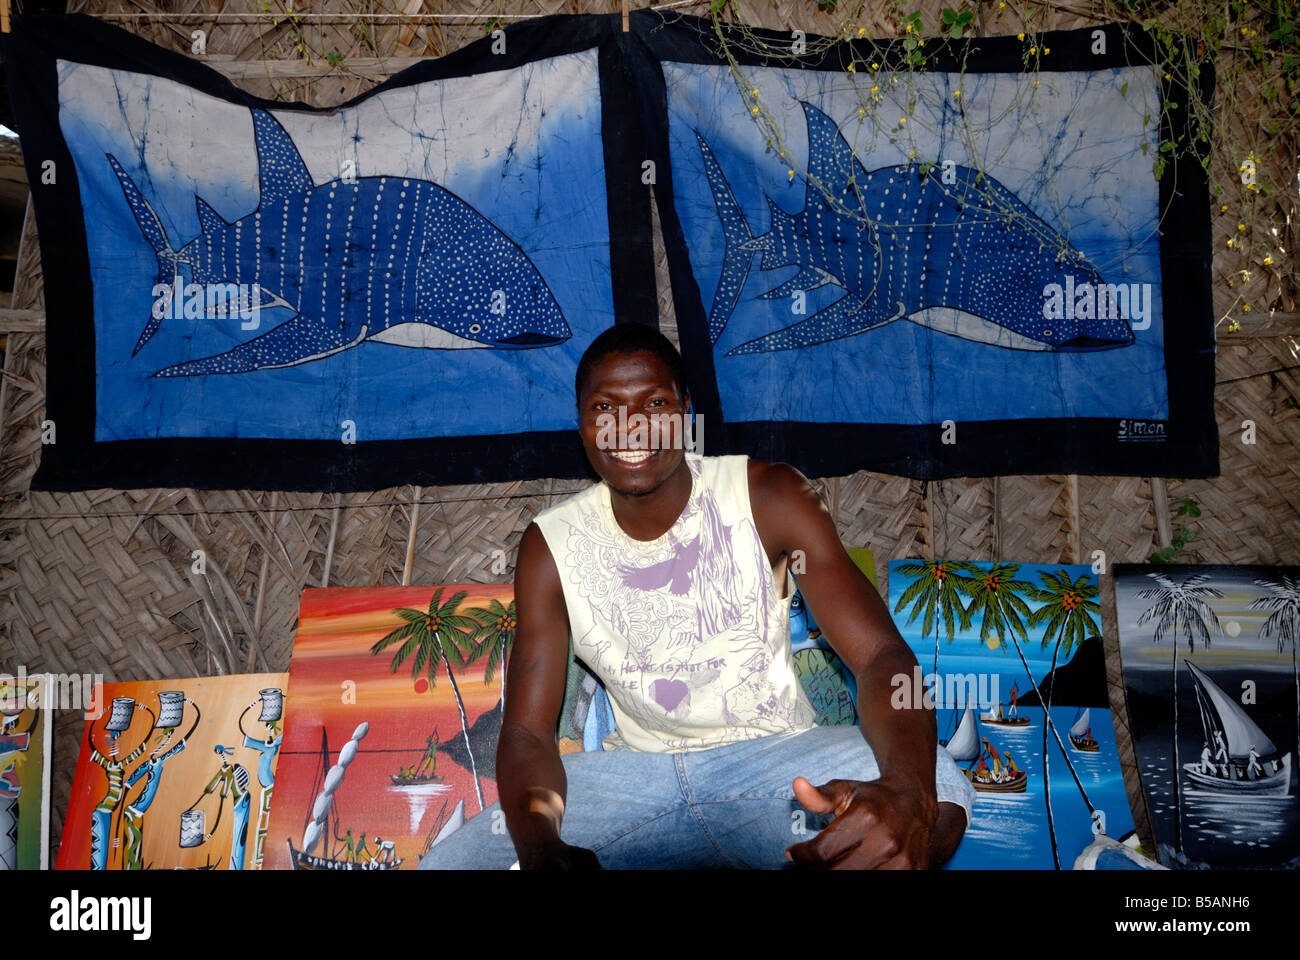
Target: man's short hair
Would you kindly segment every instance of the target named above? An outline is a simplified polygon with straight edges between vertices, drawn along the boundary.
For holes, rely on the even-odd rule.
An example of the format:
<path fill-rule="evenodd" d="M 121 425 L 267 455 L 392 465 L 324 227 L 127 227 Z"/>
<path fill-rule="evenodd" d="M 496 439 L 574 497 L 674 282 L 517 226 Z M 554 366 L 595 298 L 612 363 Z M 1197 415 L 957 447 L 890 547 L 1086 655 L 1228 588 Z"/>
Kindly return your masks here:
<path fill-rule="evenodd" d="M 626 322 L 609 328 L 596 337 L 584 353 L 578 365 L 575 377 L 575 396 L 579 398 L 593 368 L 606 357 L 613 353 L 625 354 L 648 352 L 662 360 L 668 368 L 679 393 L 684 396 L 686 392 L 685 370 L 681 356 L 676 347 L 656 328 L 640 322 Z"/>

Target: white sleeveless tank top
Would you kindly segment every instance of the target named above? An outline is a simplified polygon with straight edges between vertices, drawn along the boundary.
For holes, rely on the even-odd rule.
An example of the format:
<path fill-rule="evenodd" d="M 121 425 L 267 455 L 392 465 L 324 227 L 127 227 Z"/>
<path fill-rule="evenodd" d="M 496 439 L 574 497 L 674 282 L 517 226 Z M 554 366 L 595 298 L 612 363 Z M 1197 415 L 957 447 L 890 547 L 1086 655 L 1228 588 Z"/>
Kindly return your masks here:
<path fill-rule="evenodd" d="M 685 454 L 694 486 L 681 516 L 663 536 L 650 542 L 629 538 L 614 518 L 608 485 L 602 482 L 539 514 L 535 520 L 548 545 L 560 576 L 569 618 L 573 651 L 605 684 L 615 716 L 617 731 L 605 739 L 606 750 L 621 747 L 654 752 L 692 751 L 777 733 L 796 732 L 813 727 L 815 714 L 794 671 L 789 632 L 790 592 L 777 582 L 753 521 L 745 456 L 707 457 Z"/>

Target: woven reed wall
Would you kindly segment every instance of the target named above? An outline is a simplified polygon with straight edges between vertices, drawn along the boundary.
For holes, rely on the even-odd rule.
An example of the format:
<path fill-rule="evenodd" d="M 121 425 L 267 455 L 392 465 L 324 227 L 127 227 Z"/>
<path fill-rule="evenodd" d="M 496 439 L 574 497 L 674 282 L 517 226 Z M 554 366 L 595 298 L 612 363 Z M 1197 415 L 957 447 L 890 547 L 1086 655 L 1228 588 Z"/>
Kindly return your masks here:
<path fill-rule="evenodd" d="M 28 491 L 39 456 L 45 370 L 42 278 L 33 221 L 28 210 L 12 307 L 36 312 L 8 317 L 0 408 L 0 665 L 138 679 L 288 668 L 300 593 L 307 586 L 414 583 L 508 581 L 518 537 L 537 512 L 584 484 L 566 479 L 432 488 L 403 487 L 350 495 L 159 489 L 58 494 Z M 845 544 L 873 548 L 883 585 L 889 559 L 919 556 L 1090 563 L 1094 550 L 1104 551 L 1107 563 L 1144 561 L 1179 525 L 1172 509 L 1188 496 L 1203 508 L 1183 560 L 1206 563 L 1300 563 L 1300 359 L 1295 310 L 1276 277 L 1258 275 L 1249 282 L 1256 297 L 1271 296 L 1284 315 L 1267 326 L 1234 312 L 1234 295 L 1216 281 L 1216 316 L 1240 316 L 1245 327 L 1237 337 L 1221 337 L 1216 363 L 1222 475 L 1212 480 L 1162 481 L 1124 477 L 1029 476 L 926 482 L 863 472 L 822 482 Z M 208 61 L 254 94 L 327 106 L 344 102 L 406 65 L 405 58 L 442 55 L 484 35 L 484 19 L 406 24 L 369 21 L 366 31 L 347 21 L 228 22 L 233 11 L 257 12 L 261 4 L 186 4 L 193 11 L 221 5 L 224 19 L 207 13 L 185 21 L 140 16 L 116 22 L 167 48 L 189 53 L 191 29 L 206 29 Z M 840 22 L 811 3 L 738 0 L 732 8 L 749 25 L 835 34 Z M 57 848 L 82 721 L 76 712 L 64 712 L 56 724 L 52 845 Z M 1108 675 L 1126 773 L 1132 775 L 1109 578 L 1103 578 Z M 492 15 L 610 12 L 607 1 L 511 0 L 491 8 Z M 1042 29 L 1070 29 L 1096 21 L 1071 8 L 1026 6 Z M 313 3 L 311 13 L 418 12 L 422 3 L 396 0 L 386 5 Z M 661 326 L 676 339 L 664 252 L 656 235 Z M 1001 12 L 980 6 L 985 35 L 1023 30 L 1012 6 Z M 73 8 L 103 16 L 153 9 L 148 4 L 84 3 Z M 881 2 L 878 16 L 857 22 L 878 36 L 891 35 L 894 22 Z M 488 6 L 453 2 L 435 7 L 442 14 L 476 14 Z M 1243 419 L 1257 424 L 1257 444 L 1240 443 Z M 1129 781 L 1140 828 L 1146 820 L 1135 778 Z M 206 576 L 190 573 L 195 549 L 206 553 Z M 936 22 L 940 2 L 920 3 L 929 23 Z M 324 55 L 333 50 L 345 55 L 341 68 L 331 70 Z M 1240 265 L 1216 260 L 1216 280 Z M 1214 236 L 1231 235 L 1230 212 Z M 679 8 L 704 15 L 705 3 Z M 299 28 L 310 61 L 297 49 Z M 1278 161 L 1296 149 L 1279 145 Z"/>

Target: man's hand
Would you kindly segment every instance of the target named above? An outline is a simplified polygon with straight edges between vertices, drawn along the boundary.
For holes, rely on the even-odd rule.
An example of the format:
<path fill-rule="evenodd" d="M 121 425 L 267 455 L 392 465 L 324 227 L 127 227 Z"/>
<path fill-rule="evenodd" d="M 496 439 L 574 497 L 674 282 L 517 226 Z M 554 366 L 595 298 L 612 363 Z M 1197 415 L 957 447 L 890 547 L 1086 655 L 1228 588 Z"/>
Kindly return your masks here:
<path fill-rule="evenodd" d="M 798 777 L 792 782 L 796 798 L 802 806 L 815 813 L 834 816 L 834 821 L 812 839 L 789 847 L 786 856 L 799 866 L 824 869 L 926 869 L 931 863 L 932 839 L 938 814 L 937 804 L 915 788 L 903 788 L 885 780 L 869 781 L 835 780 L 815 788 L 806 778 Z"/>
<path fill-rule="evenodd" d="M 570 845 L 558 840 L 520 854 L 520 870 L 566 870 L 579 871 L 603 869 L 595 853 L 588 849 Z"/>

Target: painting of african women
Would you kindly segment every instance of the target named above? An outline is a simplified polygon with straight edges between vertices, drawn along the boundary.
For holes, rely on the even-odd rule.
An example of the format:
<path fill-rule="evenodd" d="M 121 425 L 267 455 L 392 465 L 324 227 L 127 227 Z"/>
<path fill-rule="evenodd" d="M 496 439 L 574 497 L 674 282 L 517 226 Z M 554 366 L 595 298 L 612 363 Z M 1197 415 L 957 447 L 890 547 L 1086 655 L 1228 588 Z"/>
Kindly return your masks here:
<path fill-rule="evenodd" d="M 940 741 L 977 790 L 972 821 L 949 867 L 956 869 L 1003 868 L 1069 869 L 1100 829 L 1118 840 L 1133 829 L 1116 748 L 1105 681 L 1097 578 L 1087 566 L 895 559 L 889 566 L 889 604 L 893 619 L 920 662 L 912 678 L 895 678 L 894 704 L 920 706 L 928 695 L 935 703 Z"/>
<path fill-rule="evenodd" d="M 1297 806 L 1295 758 L 1300 729 L 1300 682 L 1297 678 L 1297 643 L 1300 639 L 1300 567 L 1159 565 L 1116 565 L 1114 569 L 1118 625 L 1127 704 L 1140 778 L 1147 799 L 1161 862 L 1172 868 L 1295 868 L 1300 865 L 1300 810 Z"/>
<path fill-rule="evenodd" d="M 127 870 L 180 868 L 191 869 L 258 869 L 262 860 L 282 733 L 285 673 L 111 683 L 105 684 L 99 701 L 105 708 L 86 722 L 56 865 L 58 869 Z"/>
<path fill-rule="evenodd" d="M 495 758 L 504 700 L 504 676 L 515 628 L 513 585 L 465 585 L 307 589 L 303 595 L 289 676 L 286 735 L 266 856 L 267 869 L 350 870 L 415 869 L 421 856 L 453 830 L 497 801 Z"/>

